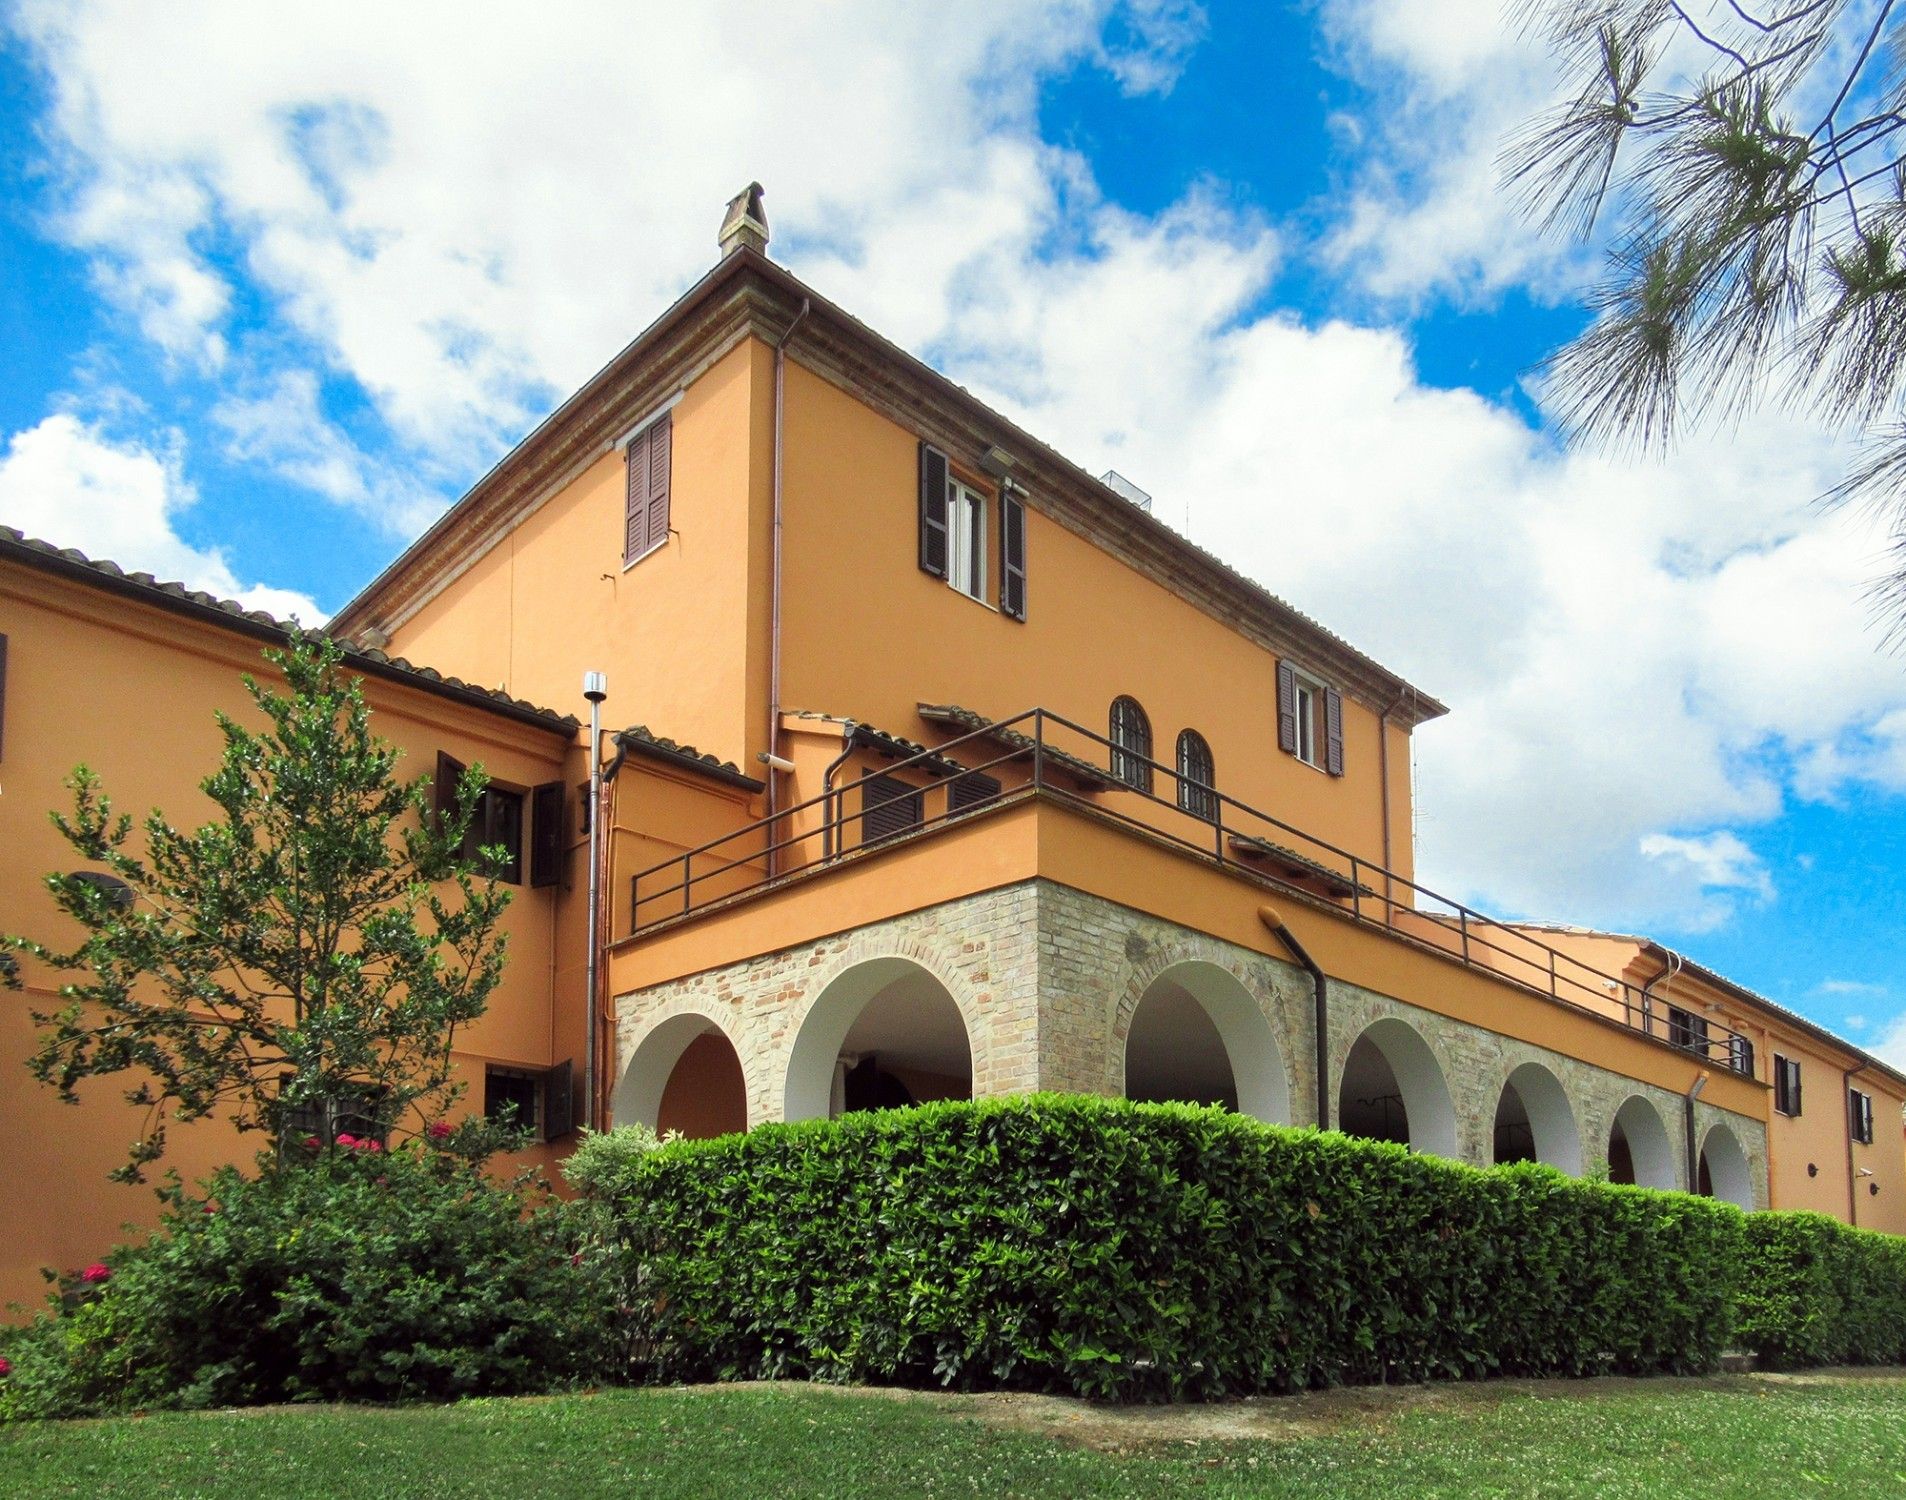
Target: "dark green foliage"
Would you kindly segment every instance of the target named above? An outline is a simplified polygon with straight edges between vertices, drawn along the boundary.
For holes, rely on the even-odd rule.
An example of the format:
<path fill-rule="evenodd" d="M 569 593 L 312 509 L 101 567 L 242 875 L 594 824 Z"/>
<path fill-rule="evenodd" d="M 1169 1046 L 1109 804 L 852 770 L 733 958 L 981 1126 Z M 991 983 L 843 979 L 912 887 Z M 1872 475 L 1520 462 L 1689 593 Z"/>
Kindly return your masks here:
<path fill-rule="evenodd" d="M 171 1189 L 160 1226 L 147 1240 L 111 1253 L 90 1282 L 69 1275 L 34 1324 L 0 1332 L 0 1351 L 12 1368 L 0 1382 L 0 1419 L 299 1400 L 387 1400 L 549 1390 L 586 1374 L 601 1313 L 560 1207 L 525 1184 L 499 1185 L 457 1151 L 413 1145 L 394 1150 L 322 1148 L 253 1178 L 228 1168 L 203 1184 L 203 1197 Z"/>
<path fill-rule="evenodd" d="M 661 1147 L 595 1188 L 621 1204 L 650 1320 L 652 1372 L 673 1378 L 793 1377 L 1049 1390 L 1118 1398 L 1205 1398 L 1347 1383 L 1516 1375 L 1711 1370 L 1727 1342 L 1742 1217 L 1733 1207 L 1685 1195 L 1584 1183 L 1539 1166 L 1486 1172 L 1339 1135 L 1273 1128 L 1220 1110 L 1041 1095 L 863 1115 Z"/>
<path fill-rule="evenodd" d="M 450 1059 L 456 1031 L 481 1015 L 502 974 L 506 939 L 497 926 L 510 894 L 462 858 L 464 835 L 485 782 L 479 769 L 466 773 L 446 817 L 430 813 L 427 779 L 397 780 L 398 750 L 371 732 L 369 709 L 336 644 L 292 633 L 286 649 L 263 652 L 286 686 L 243 679 L 264 728 L 255 731 L 220 713 L 224 750 L 220 767 L 199 785 L 220 815 L 188 833 L 155 810 L 136 831 L 83 765 L 70 778 L 74 810 L 52 820 L 84 864 L 102 867 L 130 889 L 128 902 L 115 901 L 87 872 L 50 874 L 44 883 L 84 936 L 67 951 L 19 936 L 0 936 L 0 945 L 82 978 L 61 985 L 62 1010 L 32 1015 L 42 1029 L 30 1071 L 75 1103 L 77 1083 L 93 1076 L 127 1076 L 125 1098 L 145 1111 L 145 1126 L 117 1177 L 133 1181 L 164 1151 L 167 1124 L 225 1112 L 239 1131 L 260 1130 L 276 1141 L 300 1118 L 329 1140 L 347 1119 L 372 1109 L 387 1127 L 411 1115 L 432 1120 L 457 1095 Z M 0 983 L 19 982 L 10 966 Z"/>
<path fill-rule="evenodd" d="M 1788 1368 L 1838 1364 L 1906 1364 L 1906 1238 L 1851 1228 L 1819 1213 L 1775 1212 L 1749 1216 L 1740 1283 L 1738 1341 L 1772 1366 Z"/>

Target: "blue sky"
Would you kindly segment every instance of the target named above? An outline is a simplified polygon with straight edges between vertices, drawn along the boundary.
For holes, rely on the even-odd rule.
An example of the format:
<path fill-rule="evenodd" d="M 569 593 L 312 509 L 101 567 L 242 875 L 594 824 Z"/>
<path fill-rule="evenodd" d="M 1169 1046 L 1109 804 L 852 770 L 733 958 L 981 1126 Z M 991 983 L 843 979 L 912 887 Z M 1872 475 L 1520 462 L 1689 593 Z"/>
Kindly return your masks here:
<path fill-rule="evenodd" d="M 1115 466 L 1155 493 L 1160 514 L 1453 705 L 1418 738 L 1419 840 L 1424 878 L 1506 914 L 1645 931 L 1853 1036 L 1906 1056 L 1900 854 L 1906 851 L 1906 664 L 1883 653 L 1858 591 L 1874 567 L 1875 535 L 1808 505 L 1845 453 L 1839 437 L 1774 415 L 1691 440 L 1661 463 L 1562 451 L 1528 371 L 1577 328 L 1594 252 L 1536 238 L 1493 188 L 1500 132 L 1548 97 L 1546 61 L 1502 25 L 1494 1 L 985 0 L 944 16 L 850 1 L 798 15 L 742 0 L 672 11 L 579 6 L 571 14 L 274 12 L 218 5 L 10 5 L 0 57 L 0 521 L 270 607 L 334 610 L 436 512 L 706 267 L 721 203 L 752 175 L 764 181 L 780 259 L 1095 470 Z"/>

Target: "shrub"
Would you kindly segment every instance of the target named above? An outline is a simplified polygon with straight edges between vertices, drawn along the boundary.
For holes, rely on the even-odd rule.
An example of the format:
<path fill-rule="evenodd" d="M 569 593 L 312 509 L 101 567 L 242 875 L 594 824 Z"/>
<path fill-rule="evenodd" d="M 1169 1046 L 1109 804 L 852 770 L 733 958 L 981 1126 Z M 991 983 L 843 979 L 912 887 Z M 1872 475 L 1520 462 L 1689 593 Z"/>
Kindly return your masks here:
<path fill-rule="evenodd" d="M 1906 1238 L 1848 1227 L 1822 1214 L 1772 1211 L 1748 1217 L 1739 1298 L 1739 1342 L 1774 1367 L 1846 1364 L 1906 1363 Z"/>
<path fill-rule="evenodd" d="M 1038 1095 L 765 1127 L 714 1142 L 672 1144 L 624 1163 L 613 1186 L 636 1265 L 652 1374 L 675 1378 L 795 1377 L 1066 1391 L 1097 1397 L 1212 1397 L 1354 1382 L 1512 1375 L 1709 1370 L 1726 1344 L 1742 1217 L 1734 1207 L 1684 1195 L 1582 1183 L 1537 1165 L 1487 1172 L 1340 1135 L 1273 1128 L 1220 1110 Z"/>
<path fill-rule="evenodd" d="M 225 1168 L 192 1195 L 172 1185 L 159 1228 L 144 1242 L 112 1252 L 102 1265 L 66 1278 L 36 1322 L 0 1334 L 10 1371 L 0 1383 L 0 1417 L 62 1416 L 111 1411 L 321 1399 L 383 1400 L 542 1390 L 592 1373 L 598 1307 L 559 1207 L 525 1183 L 497 1184 L 457 1151 L 414 1145 L 385 1152 L 366 1141 L 360 1148 L 322 1149 L 253 1177 Z"/>

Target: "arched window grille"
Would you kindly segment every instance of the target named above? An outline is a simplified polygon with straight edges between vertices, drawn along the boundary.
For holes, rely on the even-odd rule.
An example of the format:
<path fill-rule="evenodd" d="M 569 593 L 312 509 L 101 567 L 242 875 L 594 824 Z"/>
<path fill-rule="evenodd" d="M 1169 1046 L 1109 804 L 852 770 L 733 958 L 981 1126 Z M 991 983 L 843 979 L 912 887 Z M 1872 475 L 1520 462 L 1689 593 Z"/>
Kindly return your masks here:
<path fill-rule="evenodd" d="M 1152 788 L 1151 754 L 1152 739 L 1149 721 L 1142 707 L 1132 697 L 1120 696 L 1112 705 L 1110 719 L 1110 737 L 1112 741 L 1111 771 L 1114 777 L 1132 788 L 1149 793 Z"/>
<path fill-rule="evenodd" d="M 1218 814 L 1213 755 L 1207 741 L 1196 730 L 1186 729 L 1179 734 L 1177 742 L 1177 803 L 1182 810 L 1206 821 L 1215 821 Z"/>

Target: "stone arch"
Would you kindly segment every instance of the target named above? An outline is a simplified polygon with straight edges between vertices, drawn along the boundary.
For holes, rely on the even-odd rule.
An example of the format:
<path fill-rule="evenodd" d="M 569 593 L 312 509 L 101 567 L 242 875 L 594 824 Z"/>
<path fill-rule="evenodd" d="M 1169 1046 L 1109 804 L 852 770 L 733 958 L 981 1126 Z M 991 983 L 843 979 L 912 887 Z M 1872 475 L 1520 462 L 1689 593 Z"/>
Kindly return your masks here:
<path fill-rule="evenodd" d="M 704 1011 L 684 1008 L 655 1019 L 630 1049 L 612 1099 L 612 1117 L 615 1124 L 639 1123 L 656 1130 L 668 1126 L 662 1117 L 665 1098 L 685 1056 L 706 1039 L 719 1040 L 733 1057 L 738 1088 L 735 1098 L 710 1101 L 714 1106 L 702 1116 L 732 1129 L 745 1129 L 750 1125 L 742 1048 L 720 1020 Z M 721 1129 L 710 1129 L 704 1133 L 721 1134 Z"/>
<path fill-rule="evenodd" d="M 1514 1068 L 1504 1082 L 1497 1105 L 1493 1161 L 1500 1162 L 1520 1160 L 1537 1160 L 1576 1176 L 1582 1172 L 1581 1135 L 1575 1111 L 1559 1078 L 1541 1062 L 1527 1061 Z"/>
<path fill-rule="evenodd" d="M 1340 1066 L 1336 1120 L 1346 1133 L 1407 1142 L 1414 1150 L 1454 1158 L 1460 1153 L 1455 1106 L 1445 1071 L 1432 1048 L 1414 1026 L 1391 1015 L 1371 1022 L 1355 1037 Z"/>
<path fill-rule="evenodd" d="M 1619 1106 L 1610 1129 L 1608 1156 L 1611 1181 L 1664 1189 L 1676 1188 L 1675 1154 L 1670 1135 L 1656 1106 L 1643 1096 L 1631 1093 Z"/>
<path fill-rule="evenodd" d="M 1750 1211 L 1755 1207 L 1753 1176 L 1747 1157 L 1734 1132 L 1726 1124 L 1714 1124 L 1708 1131 L 1700 1151 L 1698 1191 L 1703 1195 L 1718 1198 Z"/>
<path fill-rule="evenodd" d="M 790 1025 L 791 1036 L 781 1092 L 782 1117 L 790 1121 L 831 1116 L 843 1106 L 837 1081 L 842 1054 L 854 1042 L 871 1057 L 891 1063 L 888 1073 L 911 1097 L 916 1091 L 904 1078 L 933 1080 L 932 1089 L 957 1076 L 944 1070 L 958 1064 L 959 1093 L 933 1091 L 925 1097 L 970 1097 L 981 1074 L 981 1029 L 971 1001 L 919 957 L 890 952 L 876 956 L 848 956 L 812 994 Z"/>
<path fill-rule="evenodd" d="M 1275 1029 L 1247 985 L 1230 969 L 1208 959 L 1179 959 L 1166 963 L 1142 986 L 1126 1018 L 1120 1068 L 1121 1088 L 1130 1098 L 1222 1102 L 1242 1113 L 1273 1123 L 1291 1123 L 1290 1081 Z"/>

